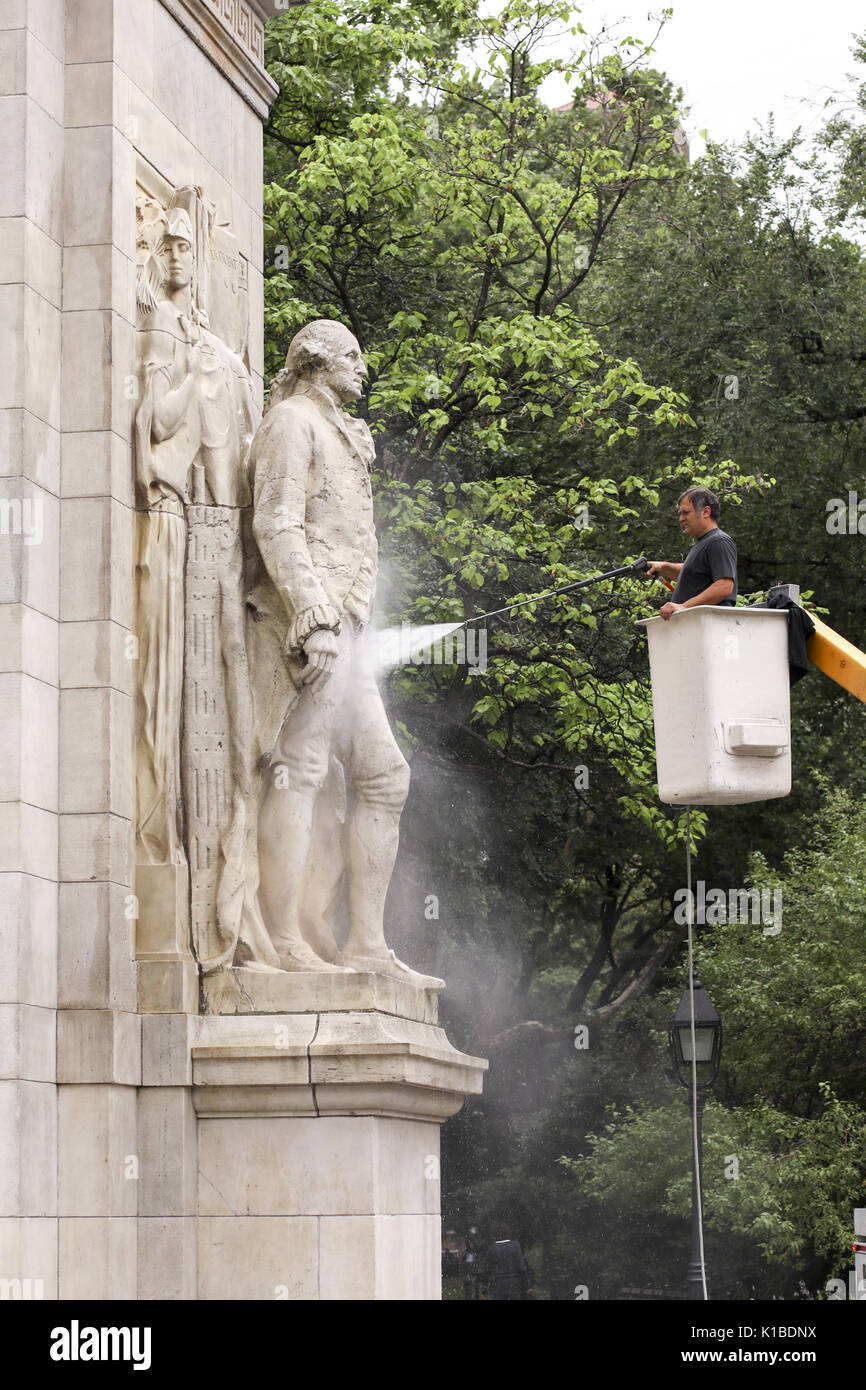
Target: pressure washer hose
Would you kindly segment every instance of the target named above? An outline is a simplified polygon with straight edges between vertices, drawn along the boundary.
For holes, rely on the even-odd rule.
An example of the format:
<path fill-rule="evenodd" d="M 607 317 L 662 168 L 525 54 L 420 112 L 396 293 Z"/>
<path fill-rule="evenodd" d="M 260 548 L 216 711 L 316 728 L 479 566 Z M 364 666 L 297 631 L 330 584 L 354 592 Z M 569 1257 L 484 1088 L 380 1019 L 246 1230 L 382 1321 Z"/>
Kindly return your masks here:
<path fill-rule="evenodd" d="M 641 556 L 631 564 L 533 596 L 529 598 L 506 605 L 496 610 L 476 615 L 461 622 L 455 630 L 516 609 L 527 605 L 541 602 L 551 597 L 607 580 L 629 575 L 646 574 L 650 563 L 645 556 Z M 674 586 L 660 576 L 668 588 L 672 590 Z"/>

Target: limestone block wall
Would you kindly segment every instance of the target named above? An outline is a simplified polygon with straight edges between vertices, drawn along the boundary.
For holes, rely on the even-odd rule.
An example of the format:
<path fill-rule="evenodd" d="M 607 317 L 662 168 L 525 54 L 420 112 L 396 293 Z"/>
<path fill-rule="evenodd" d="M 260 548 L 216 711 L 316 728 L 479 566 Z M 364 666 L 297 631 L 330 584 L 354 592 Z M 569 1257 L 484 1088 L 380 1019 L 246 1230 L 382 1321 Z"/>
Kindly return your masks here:
<path fill-rule="evenodd" d="M 373 1300 L 430 1300 L 440 1298 L 441 1239 L 437 1185 L 424 1175 L 435 1164 L 438 1172 L 439 1124 L 369 1115 L 304 1118 L 284 1116 L 235 1119 L 208 1117 L 201 1119 L 200 1158 L 199 1286 L 201 1299 Z M 274 1153 L 292 1153 L 291 1166 L 273 1162 Z M 259 1179 L 251 1190 L 243 1180 L 252 1167 Z"/>
<path fill-rule="evenodd" d="M 58 928 L 60 664 L 61 363 L 65 25 L 62 3 L 5 0 L 0 7 L 0 1137 L 0 1275 L 36 1280 L 47 1298 L 57 1294 L 59 1188 L 57 1162 L 58 1111 L 55 1060 Z"/>
<path fill-rule="evenodd" d="M 142 1007 L 198 1009 L 195 970 L 135 959 L 136 910 L 132 872 L 134 639 L 132 422 L 135 406 L 135 197 L 142 180 L 157 190 L 197 184 L 213 202 L 248 262 L 251 368 L 262 391 L 261 124 L 273 86 L 256 68 L 262 21 L 243 0 L 229 7 L 191 0 L 0 0 L 0 1161 L 0 1276 L 39 1279 L 44 1297 L 137 1297 L 139 1218 L 153 1212 L 192 1216 L 195 1197 L 154 1190 L 152 1163 L 143 1181 L 142 1139 L 176 1148 L 188 1120 L 189 1092 L 152 1090 L 139 1108 Z M 163 1285 L 149 1296 L 184 1295 Z M 143 1267 L 154 1267 L 145 1234 Z"/>

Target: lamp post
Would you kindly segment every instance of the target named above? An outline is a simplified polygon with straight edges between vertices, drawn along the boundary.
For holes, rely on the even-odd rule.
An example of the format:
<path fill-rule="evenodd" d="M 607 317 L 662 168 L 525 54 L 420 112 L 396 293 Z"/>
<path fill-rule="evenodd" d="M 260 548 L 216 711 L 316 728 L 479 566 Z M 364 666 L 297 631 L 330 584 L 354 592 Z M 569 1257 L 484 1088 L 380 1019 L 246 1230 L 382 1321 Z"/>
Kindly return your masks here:
<path fill-rule="evenodd" d="M 702 1120 L 707 1090 L 714 1084 L 719 1070 L 722 1039 L 722 1021 L 699 981 L 697 967 L 693 966 L 692 989 L 686 988 L 669 1027 L 669 1041 L 676 1079 L 690 1091 L 693 1083 L 693 1055 L 696 1063 L 697 1081 L 696 1112 L 697 1141 L 692 1154 L 692 1250 L 687 1279 L 687 1299 L 702 1300 L 703 1288 L 699 1215 L 702 1198 Z M 692 995 L 694 1000 L 694 1054 L 692 1040 L 691 1003 Z"/>

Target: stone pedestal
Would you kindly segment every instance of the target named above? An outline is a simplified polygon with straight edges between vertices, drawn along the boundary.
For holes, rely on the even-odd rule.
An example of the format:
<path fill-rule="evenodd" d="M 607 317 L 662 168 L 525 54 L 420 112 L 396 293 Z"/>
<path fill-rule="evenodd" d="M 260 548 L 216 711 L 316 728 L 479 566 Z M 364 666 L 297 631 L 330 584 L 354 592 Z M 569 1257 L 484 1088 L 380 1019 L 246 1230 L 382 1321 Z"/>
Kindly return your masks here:
<path fill-rule="evenodd" d="M 439 1125 L 479 1089 L 486 1063 L 453 1050 L 435 1019 L 435 998 L 376 976 L 259 976 L 271 983 L 271 1003 L 283 992 L 292 1012 L 150 1017 L 143 1020 L 142 1160 L 149 1171 L 160 1174 L 159 1189 L 142 1188 L 146 1209 L 140 1218 L 142 1296 L 214 1299 L 437 1299 L 441 1292 Z"/>

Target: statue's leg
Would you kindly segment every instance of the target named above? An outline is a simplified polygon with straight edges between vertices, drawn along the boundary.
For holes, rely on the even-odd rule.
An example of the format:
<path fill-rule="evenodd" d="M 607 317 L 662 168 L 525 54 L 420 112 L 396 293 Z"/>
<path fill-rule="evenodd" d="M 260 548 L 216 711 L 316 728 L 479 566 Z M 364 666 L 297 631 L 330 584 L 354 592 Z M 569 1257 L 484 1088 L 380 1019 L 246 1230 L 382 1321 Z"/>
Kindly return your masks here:
<path fill-rule="evenodd" d="M 347 821 L 345 841 L 346 869 L 348 881 L 349 932 L 339 960 L 358 969 L 382 973 L 422 987 L 442 989 L 443 981 L 414 971 L 395 958 L 384 937 L 384 906 L 397 854 L 399 838 L 399 822 L 409 789 L 409 768 L 394 738 L 372 673 L 361 655 L 351 687 L 352 713 L 345 745 L 337 745 L 351 775 L 355 796 Z"/>
<path fill-rule="evenodd" d="M 354 802 L 348 817 L 345 844 L 349 913 L 349 931 L 344 954 L 387 955 L 384 933 L 384 906 L 398 850 L 400 817 L 408 791 L 409 769 L 392 736 L 388 747 L 373 737 L 364 748 L 361 760 L 367 766 L 364 771 L 350 764 L 355 792 Z M 371 766 L 378 750 L 381 759 L 375 767 Z"/>
<path fill-rule="evenodd" d="M 301 909 L 301 929 L 304 939 L 322 959 L 333 962 L 337 959 L 339 948 L 334 935 L 334 921 L 343 886 L 344 870 L 342 841 L 345 821 L 345 779 L 342 766 L 332 758 L 327 780 L 315 801 L 310 846 L 307 859 Z"/>
<path fill-rule="evenodd" d="M 338 659 L 333 675 L 320 692 L 304 690 L 284 723 L 265 779 L 266 783 L 258 825 L 261 906 L 266 925 L 283 968 L 293 970 L 335 971 L 345 968 L 325 962 L 302 937 L 302 906 L 305 876 L 313 826 L 314 805 L 328 774 L 331 738 L 346 677 Z"/>

